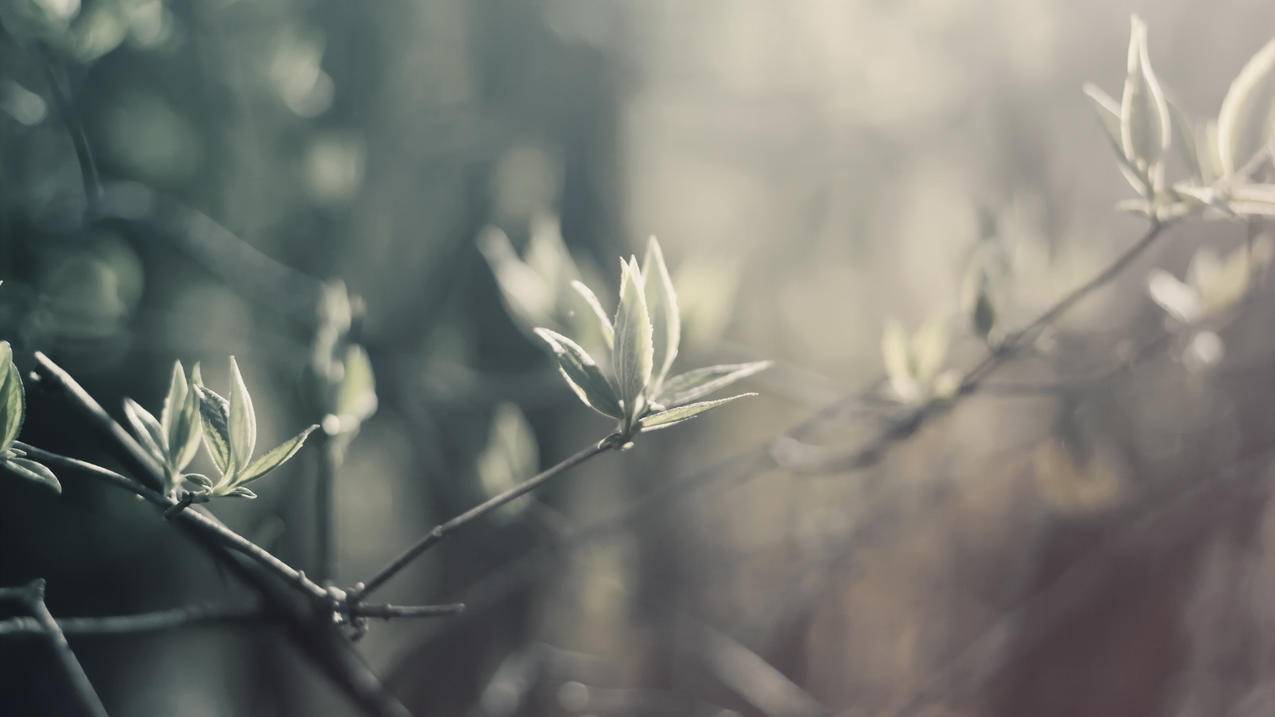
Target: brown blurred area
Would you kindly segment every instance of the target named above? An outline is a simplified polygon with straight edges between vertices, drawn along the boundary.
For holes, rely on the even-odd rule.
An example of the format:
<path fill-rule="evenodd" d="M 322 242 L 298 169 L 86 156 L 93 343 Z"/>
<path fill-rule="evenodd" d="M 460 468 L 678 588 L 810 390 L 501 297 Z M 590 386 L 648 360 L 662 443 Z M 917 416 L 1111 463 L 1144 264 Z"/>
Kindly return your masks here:
<path fill-rule="evenodd" d="M 544 465 L 606 434 L 607 423 L 577 404 L 540 351 L 510 320 L 474 240 L 493 224 L 522 246 L 538 218 L 557 216 L 568 247 L 599 276 L 599 294 L 612 301 L 616 263 L 657 233 L 673 267 L 689 320 L 681 367 L 771 358 L 777 366 L 750 382 L 761 395 L 568 474 L 521 512 L 476 524 L 385 589 L 389 602 L 467 601 L 467 613 L 450 621 L 375 624 L 358 649 L 418 715 L 900 715 L 1256 717 L 1275 713 L 1275 419 L 1271 281 L 1265 276 L 1221 335 L 1226 355 L 1212 368 L 1191 367 L 1182 336 L 1131 362 L 1129 353 L 1164 331 L 1164 315 L 1146 295 L 1146 273 L 1159 266 L 1180 275 L 1198 247 L 1239 248 L 1270 225 L 1187 221 L 1057 323 L 1034 353 L 1009 363 L 988 388 L 924 425 L 865 470 L 842 470 L 835 461 L 891 421 L 891 406 L 869 400 L 825 418 L 798 440 L 774 438 L 839 397 L 880 381 L 883 326 L 936 318 L 952 325 L 951 367 L 973 366 L 987 349 L 968 329 L 960 297 L 971 253 L 981 240 L 1000 245 L 1015 266 L 998 307 L 999 327 L 1018 327 L 1106 265 L 1141 236 L 1145 223 L 1112 208 L 1130 194 L 1080 88 L 1088 80 L 1119 94 L 1131 12 L 1148 21 L 1151 57 L 1168 94 L 1193 118 L 1212 117 L 1240 66 L 1275 33 L 1275 4 L 1257 0 L 1146 3 L 1044 0 L 653 0 L 450 0 L 354 5 L 293 0 L 267 7 L 241 2 L 160 3 L 171 34 L 148 46 L 145 32 L 71 68 L 77 103 L 107 179 L 139 183 L 217 220 L 267 258 L 258 274 L 164 222 L 115 221 L 77 228 L 79 179 L 64 126 L 51 116 L 19 122 L 12 86 L 0 83 L 0 260 L 0 325 L 24 357 L 37 348 L 58 357 L 113 411 L 124 394 L 154 404 L 173 358 L 204 361 L 218 386 L 226 353 L 236 354 L 260 400 L 263 431 L 279 439 L 311 420 L 299 388 L 314 280 L 340 277 L 368 306 L 363 337 L 376 369 L 381 408 L 352 446 L 337 489 L 338 579 L 362 577 L 426 529 L 484 497 L 478 466 L 496 405 L 510 401 L 525 411 Z M 7 484 L 0 494 L 0 580 L 46 577 L 55 614 L 113 614 L 244 595 L 223 575 L 122 498 L 69 482 L 61 500 Z M 202 629 L 126 641 L 88 640 L 74 645 L 113 715 L 352 714 L 354 710 L 270 632 Z M 301 566 L 313 558 L 312 456 L 304 454 L 254 502 L 215 507 L 229 523 Z M 0 642 L 0 713 L 32 714 L 31 694 L 55 699 L 60 685 L 14 644 Z M 99 451 L 51 409 L 32 403 L 28 440 L 89 458 Z M 0 36 L 0 81 L 42 96 L 41 70 L 27 49 Z"/>

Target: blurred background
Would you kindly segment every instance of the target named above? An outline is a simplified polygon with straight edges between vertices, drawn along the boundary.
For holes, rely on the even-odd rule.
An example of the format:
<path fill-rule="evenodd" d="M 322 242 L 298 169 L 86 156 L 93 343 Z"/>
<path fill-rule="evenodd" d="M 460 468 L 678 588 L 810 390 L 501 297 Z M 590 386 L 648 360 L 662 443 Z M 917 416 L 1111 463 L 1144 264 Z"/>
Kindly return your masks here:
<path fill-rule="evenodd" d="M 280 441 L 323 417 L 312 384 L 324 304 L 339 279 L 355 298 L 350 334 L 370 356 L 379 404 L 349 443 L 335 483 L 336 580 L 360 580 L 430 527 L 512 481 L 600 439 L 611 426 L 574 400 L 492 276 L 493 247 L 565 246 L 606 306 L 614 306 L 618 261 L 659 235 L 680 291 L 687 329 L 679 367 L 773 358 L 777 366 L 749 382 L 761 396 L 597 459 L 433 551 L 381 591 L 389 602 L 469 602 L 461 618 L 373 625 L 357 647 L 413 712 L 423 715 L 1263 715 L 1275 713 L 1275 545 L 1272 299 L 1262 286 L 1220 334 L 1225 357 L 1203 368 L 1177 337 L 1127 371 L 1107 371 L 1165 324 L 1144 283 L 1154 266 L 1181 275 L 1198 246 L 1231 249 L 1265 231 L 1261 224 L 1189 222 L 1056 326 L 1039 352 L 997 375 L 1006 384 L 965 401 L 863 471 L 840 470 L 834 458 L 872 436 L 896 408 L 880 400 L 851 401 L 796 436 L 776 437 L 841 396 L 880 382 L 885 322 L 949 324 L 949 365 L 968 368 L 985 352 L 961 305 L 971 257 L 991 246 L 1009 268 L 997 291 L 997 326 L 1018 326 L 1103 267 L 1143 232 L 1145 222 L 1112 209 L 1129 191 L 1080 87 L 1090 80 L 1119 97 L 1132 11 L 1149 23 L 1151 58 L 1169 95 L 1192 117 L 1213 117 L 1232 78 L 1275 29 L 1275 5 L 1261 0 L 1138 3 L 1091 0 L 509 1 L 0 0 L 0 328 L 26 369 L 36 349 L 58 360 L 118 417 L 124 395 L 157 408 L 174 359 L 202 363 L 210 387 L 226 386 L 226 355 L 236 355 L 255 398 L 263 441 Z M 4 475 L 0 481 L 0 585 L 44 577 L 55 616 L 119 614 L 252 597 L 146 506 L 76 475 L 64 475 L 62 497 Z M 358 714 L 274 629 L 207 626 L 129 638 L 76 638 L 72 644 L 112 715 Z M 214 513 L 293 564 L 317 572 L 315 479 L 321 450 L 309 446 L 246 501 L 218 501 Z M 0 713 L 62 714 L 65 679 L 37 643 L 0 641 Z M 75 414 L 30 386 L 26 442 L 114 466 L 112 457 Z M 88 202 L 78 156 L 89 148 L 101 193 Z"/>

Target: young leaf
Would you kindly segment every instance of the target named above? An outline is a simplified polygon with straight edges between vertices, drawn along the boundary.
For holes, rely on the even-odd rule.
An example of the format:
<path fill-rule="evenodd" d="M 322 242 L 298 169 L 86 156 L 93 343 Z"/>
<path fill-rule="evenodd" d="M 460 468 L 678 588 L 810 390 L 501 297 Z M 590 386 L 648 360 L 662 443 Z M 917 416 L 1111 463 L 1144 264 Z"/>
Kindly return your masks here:
<path fill-rule="evenodd" d="M 350 344 L 346 350 L 343 363 L 344 371 L 335 402 L 335 409 L 342 422 L 342 431 L 355 429 L 376 412 L 378 405 L 374 373 L 370 358 L 364 348 L 358 344 Z"/>
<path fill-rule="evenodd" d="M 513 404 L 503 403 L 497 406 L 493 415 L 486 446 L 477 459 L 476 470 L 484 492 L 491 497 L 514 487 L 518 482 L 537 472 L 539 463 L 538 448 L 531 427 L 523 413 Z M 527 501 L 516 501 L 506 506 L 506 513 L 526 507 Z"/>
<path fill-rule="evenodd" d="M 20 375 L 12 359 L 12 350 L 8 342 L 0 341 L 0 455 L 7 453 L 20 432 L 25 416 L 25 399 L 24 390 Z"/>
<path fill-rule="evenodd" d="M 21 457 L 12 457 L 5 460 L 3 464 L 6 469 L 18 476 L 49 488 L 56 493 L 61 493 L 61 486 L 55 475 L 45 466 L 35 461 Z"/>
<path fill-rule="evenodd" d="M 701 402 L 682 406 L 646 416 L 637 422 L 641 431 L 645 432 L 667 428 L 738 399 L 758 395 L 754 393 L 746 393 L 726 398 Z"/>
<path fill-rule="evenodd" d="M 202 438 L 217 469 L 224 475 L 233 473 L 234 459 L 231 450 L 229 427 L 229 404 L 225 398 L 196 381 L 192 381 L 192 386 L 199 400 L 200 415 L 203 427 Z"/>
<path fill-rule="evenodd" d="M 917 379 L 914 372 L 909 339 L 903 326 L 895 320 L 890 320 L 886 325 L 882 338 L 882 351 L 886 373 L 892 387 L 896 393 L 905 398 L 914 393 Z"/>
<path fill-rule="evenodd" d="M 534 332 L 547 343 L 556 356 L 561 374 L 568 385 L 586 405 L 603 414 L 615 418 L 621 418 L 623 414 L 614 390 L 590 355 L 580 346 L 568 338 L 548 329 L 538 328 Z"/>
<path fill-rule="evenodd" d="M 1271 141 L 1275 126 L 1275 39 L 1272 39 L 1249 60 L 1231 85 L 1222 103 L 1217 122 L 1217 147 L 1222 167 L 1227 177 L 1237 172 Z"/>
<path fill-rule="evenodd" d="M 246 466 L 251 459 L 255 448 L 257 430 L 255 414 L 250 397 L 235 358 L 232 355 L 229 359 L 229 369 L 231 385 L 229 408 L 229 434 L 232 453 L 238 466 Z"/>
<path fill-rule="evenodd" d="M 499 229 L 491 227 L 484 231 L 479 240 L 479 246 L 495 277 L 507 310 L 526 329 L 552 321 L 554 293 L 532 269 L 520 259 L 507 235 Z"/>
<path fill-rule="evenodd" d="M 1191 323 L 1200 317 L 1202 310 L 1201 301 L 1195 290 L 1164 270 L 1156 269 L 1148 276 L 1148 291 L 1153 301 L 1174 318 L 1184 323 Z"/>
<path fill-rule="evenodd" d="M 773 364 L 769 361 L 720 365 L 692 370 L 669 378 L 656 398 L 656 402 L 669 409 L 692 403 L 743 379 L 765 370 Z"/>
<path fill-rule="evenodd" d="M 658 240 L 653 235 L 649 241 L 642 268 L 642 275 L 646 280 L 646 297 L 653 330 L 653 374 L 651 383 L 653 390 L 657 391 L 670 370 L 678 351 L 681 332 L 680 314 L 676 293 Z"/>
<path fill-rule="evenodd" d="M 259 479 L 292 458 L 300 449 L 310 434 L 317 429 L 319 425 L 312 425 L 297 435 L 263 454 L 247 466 L 241 473 L 235 485 L 241 485 Z"/>
<path fill-rule="evenodd" d="M 183 470 L 194 459 L 201 441 L 202 433 L 202 423 L 200 419 L 200 402 L 196 393 L 188 388 L 173 424 L 173 431 L 170 435 L 169 449 L 174 468 L 178 471 Z"/>
<path fill-rule="evenodd" d="M 258 497 L 256 493 L 246 487 L 240 486 L 236 486 L 227 493 L 228 496 L 239 497 L 251 500 L 255 499 Z"/>
<path fill-rule="evenodd" d="M 1116 157 L 1120 171 L 1132 188 L 1141 195 L 1149 195 L 1149 190 L 1140 173 L 1125 155 L 1121 139 L 1121 108 L 1119 104 L 1096 85 L 1087 82 L 1082 88 L 1087 97 L 1091 100 L 1108 142 Z"/>
<path fill-rule="evenodd" d="M 622 404 L 627 422 L 635 421 L 641 410 L 640 400 L 651 379 L 653 367 L 653 331 L 645 295 L 643 276 L 634 256 L 629 262 L 622 262 L 622 273 L 619 306 L 615 322 L 615 346 L 612 358 L 618 396 Z"/>
<path fill-rule="evenodd" d="M 151 413 L 131 398 L 125 398 L 123 403 L 125 416 L 138 439 L 151 455 L 161 466 L 167 465 L 169 452 L 166 437 L 160 424 Z"/>
<path fill-rule="evenodd" d="M 1170 120 L 1166 102 L 1149 60 L 1147 48 L 1147 32 L 1145 23 L 1135 15 L 1131 20 L 1131 33 L 1127 63 L 1127 73 L 1121 105 L 1121 140 L 1126 157 L 1144 172 L 1157 164 L 1170 141 Z"/>
<path fill-rule="evenodd" d="M 166 394 L 161 411 L 160 420 L 161 425 L 170 445 L 176 445 L 175 424 L 184 405 L 189 391 L 188 382 L 180 361 L 175 361 L 170 379 L 170 385 Z"/>
<path fill-rule="evenodd" d="M 595 294 L 583 282 L 576 280 L 571 282 L 571 286 L 584 301 L 597 318 L 604 341 L 608 349 L 614 349 L 614 328 L 609 318 Z"/>

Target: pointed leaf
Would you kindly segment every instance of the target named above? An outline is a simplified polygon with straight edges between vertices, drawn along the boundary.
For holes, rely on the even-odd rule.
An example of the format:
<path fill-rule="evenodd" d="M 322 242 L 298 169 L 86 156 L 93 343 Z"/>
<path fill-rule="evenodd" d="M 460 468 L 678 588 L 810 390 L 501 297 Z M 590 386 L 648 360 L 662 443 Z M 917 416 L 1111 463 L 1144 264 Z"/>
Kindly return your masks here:
<path fill-rule="evenodd" d="M 138 440 L 161 466 L 168 464 L 167 440 L 160 424 L 151 413 L 131 398 L 126 397 L 123 402 L 125 416 Z"/>
<path fill-rule="evenodd" d="M 652 236 L 649 241 L 641 272 L 646 281 L 646 297 L 653 330 L 653 365 L 652 388 L 657 391 L 670 370 L 678 352 L 681 333 L 680 311 L 674 286 L 660 246 L 656 237 Z"/>
<path fill-rule="evenodd" d="M 202 438 L 214 463 L 223 476 L 233 474 L 234 460 L 231 448 L 229 429 L 229 402 L 217 393 L 199 383 L 193 383 L 192 386 L 199 400 L 200 417 L 202 424 Z"/>
<path fill-rule="evenodd" d="M 580 346 L 568 338 L 548 329 L 538 328 L 534 332 L 545 341 L 554 353 L 559 365 L 560 372 L 567 384 L 586 405 L 603 414 L 615 418 L 621 418 L 623 414 L 614 390 L 590 355 Z"/>
<path fill-rule="evenodd" d="M 241 485 L 261 478 L 293 457 L 301 448 L 310 434 L 320 426 L 312 425 L 300 433 L 263 454 L 244 469 L 240 475 L 237 485 Z"/>
<path fill-rule="evenodd" d="M 232 355 L 229 359 L 229 370 L 231 383 L 229 413 L 229 432 L 232 453 L 238 466 L 245 466 L 250 462 L 255 449 L 257 429 L 255 415 L 250 396 L 235 359 Z"/>
<path fill-rule="evenodd" d="M 694 402 L 748 377 L 767 369 L 773 364 L 769 361 L 720 365 L 697 369 L 671 377 L 665 383 L 655 402 L 669 408 L 674 408 Z"/>
<path fill-rule="evenodd" d="M 1096 85 L 1087 82 L 1083 87 L 1083 91 L 1092 102 L 1106 138 L 1117 159 L 1119 169 L 1127 181 L 1139 194 L 1144 195 L 1150 193 L 1137 168 L 1133 166 L 1125 155 L 1120 137 L 1121 131 L 1120 123 L 1121 109 L 1119 104 Z"/>
<path fill-rule="evenodd" d="M 1145 23 L 1135 15 L 1131 20 L 1131 35 L 1128 53 L 1127 72 L 1121 107 L 1121 141 L 1126 157 L 1141 169 L 1146 170 L 1158 162 L 1171 141 L 1168 109 L 1161 89 L 1150 64 L 1147 49 L 1147 32 Z"/>
<path fill-rule="evenodd" d="M 1271 141 L 1275 126 L 1275 38 L 1260 49 L 1246 64 L 1231 85 L 1222 103 L 1217 122 L 1217 144 L 1219 157 L 1225 174 L 1229 176 L 1238 171 Z"/>
<path fill-rule="evenodd" d="M 180 471 L 190 464 L 197 453 L 202 438 L 202 422 L 200 418 L 200 399 L 194 390 L 189 390 L 189 385 L 184 399 L 177 412 L 170 437 L 169 449 L 175 471 Z"/>
<path fill-rule="evenodd" d="M 507 311 L 526 330 L 551 322 L 554 293 L 535 272 L 519 258 L 507 235 L 497 228 L 492 227 L 485 230 L 479 240 L 479 247 L 494 275 Z"/>
<path fill-rule="evenodd" d="M 25 396 L 20 374 L 12 359 L 12 351 L 8 342 L 0 341 L 0 455 L 9 450 L 20 431 L 25 417 Z"/>
<path fill-rule="evenodd" d="M 758 395 L 754 393 L 746 393 L 726 398 L 695 403 L 682 406 L 646 416 L 638 422 L 641 431 L 645 432 L 667 428 L 738 399 Z"/>
<path fill-rule="evenodd" d="M 56 494 L 62 491 L 60 483 L 52 471 L 42 464 L 26 458 L 12 457 L 4 461 L 4 467 L 15 475 L 52 489 Z"/>
<path fill-rule="evenodd" d="M 226 495 L 233 497 L 238 497 L 252 500 L 258 497 L 254 491 L 242 486 L 237 486 L 230 490 Z"/>
<path fill-rule="evenodd" d="M 622 274 L 619 306 L 615 322 L 615 347 L 612 355 L 616 389 L 628 421 L 636 420 L 642 408 L 641 403 L 643 392 L 651 379 L 653 367 L 653 331 L 645 295 L 643 276 L 634 256 L 629 262 L 622 262 Z"/>
<path fill-rule="evenodd" d="M 584 301 L 596 317 L 607 349 L 614 349 L 614 328 L 610 319 L 595 294 L 582 282 L 577 280 L 571 282 L 571 286 Z"/>

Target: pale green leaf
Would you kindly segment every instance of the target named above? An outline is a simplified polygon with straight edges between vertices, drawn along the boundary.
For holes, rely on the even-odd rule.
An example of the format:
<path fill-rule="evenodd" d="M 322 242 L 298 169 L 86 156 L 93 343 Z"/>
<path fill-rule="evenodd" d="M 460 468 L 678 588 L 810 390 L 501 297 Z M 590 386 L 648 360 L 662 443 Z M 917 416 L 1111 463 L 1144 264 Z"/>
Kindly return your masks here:
<path fill-rule="evenodd" d="M 1139 171 L 1124 154 L 1121 138 L 1121 109 L 1119 104 L 1096 85 L 1087 82 L 1083 87 L 1083 91 L 1092 102 L 1108 143 L 1116 157 L 1120 171 L 1132 188 L 1142 195 L 1148 194 L 1149 190 Z"/>
<path fill-rule="evenodd" d="M 1140 169 L 1147 170 L 1158 163 L 1170 141 L 1170 122 L 1167 104 L 1149 60 L 1147 48 L 1147 32 L 1145 23 L 1135 15 L 1131 20 L 1131 33 L 1127 64 L 1127 73 L 1121 105 L 1121 140 L 1125 156 Z"/>
<path fill-rule="evenodd" d="M 773 364 L 769 361 L 720 365 L 697 369 L 671 377 L 665 382 L 655 401 L 667 409 L 689 404 L 710 395 L 726 387 L 766 369 Z"/>
<path fill-rule="evenodd" d="M 231 385 L 229 400 L 229 432 L 231 448 L 237 466 L 246 466 L 251 459 L 255 448 L 257 430 L 255 414 L 250 396 L 235 359 L 232 355 L 229 359 L 229 370 Z"/>
<path fill-rule="evenodd" d="M 628 421 L 635 420 L 641 411 L 643 391 L 650 382 L 653 369 L 653 332 L 644 289 L 644 279 L 635 257 L 628 262 L 622 262 L 622 273 L 619 305 L 615 321 L 615 345 L 612 358 L 616 389 Z"/>
<path fill-rule="evenodd" d="M 495 408 L 486 446 L 478 457 L 476 466 L 479 479 L 486 494 L 496 495 L 509 489 L 537 472 L 539 460 L 538 449 L 531 427 L 523 413 L 514 404 L 502 403 Z M 526 501 L 516 501 L 508 506 L 516 509 L 526 505 Z"/>
<path fill-rule="evenodd" d="M 720 399 L 689 404 L 646 416 L 638 422 L 641 431 L 645 432 L 667 428 L 741 398 L 756 396 L 756 393 L 747 393 Z"/>
<path fill-rule="evenodd" d="M 355 428 L 375 413 L 378 405 L 373 367 L 366 351 L 361 345 L 351 344 L 346 350 L 344 362 L 344 373 L 338 393 L 335 405 L 342 424 L 342 430 L 346 430 L 348 421 L 350 428 Z"/>
<path fill-rule="evenodd" d="M 123 402 L 125 416 L 135 435 L 143 446 L 160 465 L 167 465 L 169 453 L 167 445 L 167 439 L 160 424 L 151 413 L 131 398 L 125 398 Z"/>
<path fill-rule="evenodd" d="M 163 432 L 167 438 L 168 445 L 176 447 L 181 443 L 177 430 L 181 411 L 186 404 L 189 391 L 188 382 L 181 361 L 175 361 L 170 380 L 170 384 L 161 409 L 160 422 Z"/>
<path fill-rule="evenodd" d="M 25 400 L 24 389 L 20 374 L 12 357 L 12 350 L 8 342 L 0 341 L 0 454 L 9 450 L 20 431 L 25 417 Z"/>
<path fill-rule="evenodd" d="M 319 425 L 312 425 L 300 433 L 263 454 L 255 460 L 244 469 L 235 484 L 240 485 L 259 479 L 292 458 L 301 448 L 310 434 L 317 429 Z"/>
<path fill-rule="evenodd" d="M 904 328 L 898 321 L 889 320 L 882 335 L 882 351 L 887 377 L 897 393 L 901 394 L 906 391 L 906 387 L 915 385 L 916 379 L 911 358 L 910 340 Z"/>
<path fill-rule="evenodd" d="M 1153 301 L 1174 318 L 1185 323 L 1192 323 L 1202 315 L 1202 306 L 1200 298 L 1194 289 L 1162 269 L 1156 269 L 1151 272 L 1148 278 L 1148 291 Z"/>
<path fill-rule="evenodd" d="M 491 227 L 484 231 L 479 240 L 479 247 L 490 267 L 497 282 L 505 307 L 518 324 L 527 330 L 539 325 L 553 323 L 554 289 L 549 286 L 529 267 L 518 256 L 507 235 L 497 228 Z"/>
<path fill-rule="evenodd" d="M 17 476 L 47 487 L 60 494 L 62 489 L 60 483 L 52 471 L 42 464 L 30 459 L 19 457 L 11 457 L 4 461 L 4 467 Z"/>
<path fill-rule="evenodd" d="M 571 286 L 582 299 L 596 318 L 605 344 L 608 349 L 614 349 L 614 328 L 610 319 L 596 296 L 589 287 L 579 280 L 572 281 Z"/>
<path fill-rule="evenodd" d="M 1275 126 L 1275 38 L 1260 49 L 1246 64 L 1231 85 L 1222 103 L 1217 122 L 1217 141 L 1218 153 L 1224 173 L 1228 176 L 1240 170 L 1271 141 Z"/>
<path fill-rule="evenodd" d="M 559 365 L 560 372 L 567 384 L 586 405 L 603 414 L 617 419 L 623 416 L 615 391 L 590 355 L 580 346 L 568 338 L 548 329 L 538 328 L 534 332 L 545 341 L 554 353 Z"/>
<path fill-rule="evenodd" d="M 184 400 L 177 410 L 169 443 L 170 454 L 173 459 L 173 468 L 178 471 L 183 470 L 194 459 L 201 441 L 202 433 L 202 422 L 200 418 L 200 399 L 194 390 L 190 390 L 187 383 Z"/>
<path fill-rule="evenodd" d="M 642 274 L 646 281 L 646 297 L 653 333 L 653 373 L 651 384 L 654 390 L 658 391 L 663 381 L 667 377 L 678 352 L 681 334 L 681 317 L 676 292 L 660 246 L 656 237 L 652 236 L 649 241 L 642 268 Z"/>
<path fill-rule="evenodd" d="M 202 424 L 202 438 L 215 465 L 223 475 L 231 475 L 234 469 L 234 458 L 230 447 L 229 420 L 229 401 L 212 390 L 193 380 L 192 385 L 199 400 L 200 417 Z"/>

